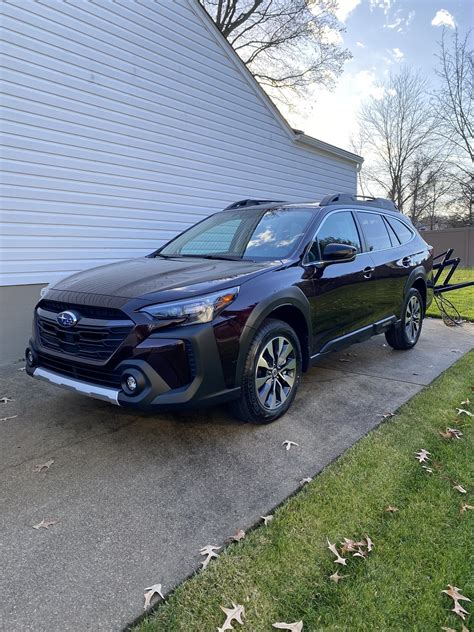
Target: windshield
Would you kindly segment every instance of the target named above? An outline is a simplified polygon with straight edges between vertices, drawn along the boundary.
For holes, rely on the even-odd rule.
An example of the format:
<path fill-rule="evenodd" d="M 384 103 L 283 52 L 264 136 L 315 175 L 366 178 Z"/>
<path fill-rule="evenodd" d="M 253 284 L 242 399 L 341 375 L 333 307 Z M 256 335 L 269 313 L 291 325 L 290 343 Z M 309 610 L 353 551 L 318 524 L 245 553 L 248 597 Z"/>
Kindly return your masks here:
<path fill-rule="evenodd" d="M 311 209 L 292 208 L 252 211 L 243 209 L 218 213 L 191 228 L 174 239 L 158 251 L 157 255 L 172 257 L 201 257 L 231 259 L 264 260 L 284 259 L 293 251 L 313 216 Z"/>

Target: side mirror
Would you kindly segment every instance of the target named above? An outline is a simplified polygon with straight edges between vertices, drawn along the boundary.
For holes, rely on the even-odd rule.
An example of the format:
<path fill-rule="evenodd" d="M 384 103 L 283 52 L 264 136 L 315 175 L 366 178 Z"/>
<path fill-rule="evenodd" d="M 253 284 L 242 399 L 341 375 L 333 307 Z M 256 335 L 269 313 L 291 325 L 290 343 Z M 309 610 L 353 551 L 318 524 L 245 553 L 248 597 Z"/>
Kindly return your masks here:
<path fill-rule="evenodd" d="M 338 243 L 330 243 L 325 246 L 322 254 L 322 258 L 325 263 L 330 263 L 349 262 L 354 260 L 357 253 L 357 249 L 351 245 Z"/>

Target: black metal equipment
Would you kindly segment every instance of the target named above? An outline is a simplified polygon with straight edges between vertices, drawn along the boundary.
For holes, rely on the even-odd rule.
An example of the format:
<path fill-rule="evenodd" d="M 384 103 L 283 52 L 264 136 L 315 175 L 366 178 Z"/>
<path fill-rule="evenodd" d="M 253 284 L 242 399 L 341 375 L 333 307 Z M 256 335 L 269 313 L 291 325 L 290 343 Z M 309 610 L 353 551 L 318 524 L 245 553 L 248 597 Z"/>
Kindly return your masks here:
<path fill-rule="evenodd" d="M 449 326 L 462 324 L 463 320 L 458 311 L 451 301 L 444 296 L 445 293 L 451 291 L 467 287 L 474 286 L 474 281 L 470 281 L 459 283 L 449 283 L 460 262 L 460 257 L 451 257 L 455 249 L 451 248 L 433 258 L 433 279 L 432 284 L 434 295 L 434 299 L 439 309 L 444 323 Z M 436 285 L 445 270 L 449 267 L 449 271 L 441 284 Z"/>

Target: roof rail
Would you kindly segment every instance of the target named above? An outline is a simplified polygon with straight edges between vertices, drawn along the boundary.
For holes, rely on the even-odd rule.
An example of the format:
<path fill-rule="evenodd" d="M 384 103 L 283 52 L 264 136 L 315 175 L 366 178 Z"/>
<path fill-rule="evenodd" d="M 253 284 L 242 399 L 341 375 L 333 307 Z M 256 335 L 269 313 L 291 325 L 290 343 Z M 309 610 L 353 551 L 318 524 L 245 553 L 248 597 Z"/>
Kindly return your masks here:
<path fill-rule="evenodd" d="M 393 201 L 385 198 L 377 198 L 369 196 L 357 195 L 346 193 L 339 193 L 335 194 L 331 194 L 324 197 L 320 202 L 320 206 L 327 206 L 333 204 L 354 204 L 368 206 L 373 206 L 387 210 L 399 212 Z"/>
<path fill-rule="evenodd" d="M 244 199 L 235 202 L 226 207 L 224 210 L 229 210 L 242 208 L 252 206 L 256 206 L 264 204 L 277 203 L 282 203 L 282 200 L 268 200 L 248 199 Z"/>

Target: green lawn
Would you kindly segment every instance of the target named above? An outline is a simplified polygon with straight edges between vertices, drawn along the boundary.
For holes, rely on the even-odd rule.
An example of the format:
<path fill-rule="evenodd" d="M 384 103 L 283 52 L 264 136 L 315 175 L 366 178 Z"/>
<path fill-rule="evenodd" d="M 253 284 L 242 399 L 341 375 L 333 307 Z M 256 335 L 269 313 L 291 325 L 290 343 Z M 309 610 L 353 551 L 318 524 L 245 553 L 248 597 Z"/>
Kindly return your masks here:
<path fill-rule="evenodd" d="M 466 320 L 474 321 L 474 286 L 465 289 L 457 290 L 444 294 L 455 306 L 458 310 L 461 316 Z M 474 281 L 474 268 L 466 268 L 462 269 L 458 268 L 449 283 L 460 283 L 466 281 Z M 440 312 L 434 300 L 427 312 L 427 316 L 440 317 Z"/>
<path fill-rule="evenodd" d="M 277 510 L 273 521 L 252 531 L 243 541 L 228 547 L 218 560 L 183 584 L 151 615 L 136 628 L 134 632 L 168 632 L 213 631 L 225 621 L 219 606 L 231 607 L 232 602 L 244 605 L 246 614 L 244 627 L 234 623 L 234 630 L 271 631 L 273 622 L 304 622 L 304 631 L 439 631 L 443 625 L 461 631 L 462 620 L 449 612 L 452 601 L 440 591 L 452 583 L 474 601 L 474 511 L 459 512 L 463 502 L 474 506 L 474 417 L 456 416 L 455 407 L 468 397 L 474 400 L 474 352 L 464 358 L 352 448 Z M 340 542 L 343 537 L 358 539 L 367 533 L 376 546 L 367 559 L 349 558 L 347 568 L 335 564 L 325 541 Z M 435 465 L 433 474 L 426 472 L 413 456 L 421 447 L 430 451 Z M 438 433 L 447 426 L 461 428 L 464 434 L 460 440 L 445 440 Z M 327 579 L 336 570 L 348 577 L 336 584 Z M 452 488 L 455 483 L 461 483 L 469 492 L 463 495 Z M 474 611 L 474 603 L 461 602 L 469 612 Z M 397 513 L 385 512 L 389 504 L 399 509 Z"/>

